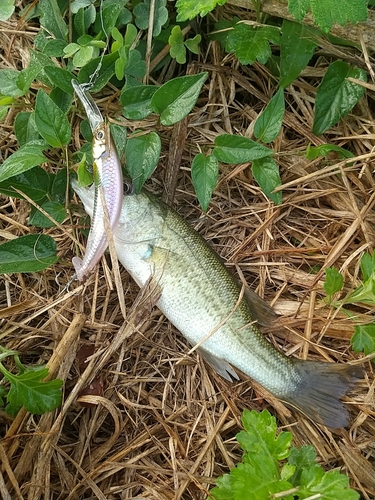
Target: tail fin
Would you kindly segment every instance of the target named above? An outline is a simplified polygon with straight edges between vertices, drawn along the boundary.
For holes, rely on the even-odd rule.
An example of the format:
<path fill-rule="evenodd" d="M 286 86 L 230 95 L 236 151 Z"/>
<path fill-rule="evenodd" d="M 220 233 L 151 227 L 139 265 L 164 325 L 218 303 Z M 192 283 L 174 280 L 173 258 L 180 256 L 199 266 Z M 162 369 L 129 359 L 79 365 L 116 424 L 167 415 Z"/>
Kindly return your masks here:
<path fill-rule="evenodd" d="M 285 402 L 289 403 L 305 414 L 313 420 L 332 428 L 339 428 L 347 426 L 349 422 L 349 416 L 348 412 L 340 398 L 345 395 L 358 379 L 363 378 L 363 368 L 356 366 L 330 363 L 307 361 L 297 361 L 295 367 L 298 372 L 300 382 L 296 391 L 292 394 L 285 398 Z"/>

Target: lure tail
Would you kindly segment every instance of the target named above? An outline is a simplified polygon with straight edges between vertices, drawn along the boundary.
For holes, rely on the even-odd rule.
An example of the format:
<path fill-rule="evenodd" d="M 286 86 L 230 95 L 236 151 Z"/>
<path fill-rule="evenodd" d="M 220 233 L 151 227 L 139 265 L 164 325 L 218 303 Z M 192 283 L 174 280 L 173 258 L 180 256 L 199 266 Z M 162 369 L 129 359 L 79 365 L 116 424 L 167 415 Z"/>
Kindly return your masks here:
<path fill-rule="evenodd" d="M 313 420 L 332 428 L 339 428 L 347 426 L 349 422 L 349 415 L 347 410 L 344 405 L 340 400 L 359 379 L 363 377 L 363 368 L 356 366 L 330 363 L 296 360 L 295 366 L 299 380 L 298 385 L 292 395 L 281 397 L 283 400 L 299 410 Z"/>

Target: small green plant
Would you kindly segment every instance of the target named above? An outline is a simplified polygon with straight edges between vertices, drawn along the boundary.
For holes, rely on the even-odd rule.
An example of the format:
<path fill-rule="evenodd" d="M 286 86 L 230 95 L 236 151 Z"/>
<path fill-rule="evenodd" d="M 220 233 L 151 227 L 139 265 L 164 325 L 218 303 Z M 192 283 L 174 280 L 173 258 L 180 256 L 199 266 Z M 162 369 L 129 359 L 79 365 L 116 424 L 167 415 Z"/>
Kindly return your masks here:
<path fill-rule="evenodd" d="M 346 305 L 363 303 L 375 307 L 375 254 L 363 253 L 360 264 L 363 281 L 358 287 L 341 300 L 333 300 L 333 297 L 343 289 L 344 279 L 341 273 L 336 268 L 328 268 L 325 270 L 326 276 L 324 284 L 324 289 L 327 295 L 326 299 L 328 304 L 334 307 L 341 307 L 343 311 L 347 313 L 349 317 L 353 318 L 354 314 L 342 307 Z M 365 356 L 375 353 L 375 322 L 370 323 L 355 326 L 355 331 L 351 339 L 352 348 L 356 352 L 364 352 Z"/>
<path fill-rule="evenodd" d="M 61 388 L 64 382 L 59 379 L 48 381 L 42 381 L 48 376 L 48 369 L 42 365 L 29 367 L 22 364 L 16 351 L 7 350 L 0 345 L 0 372 L 4 378 L 0 382 L 0 406 L 5 406 L 7 413 L 14 417 L 23 406 L 31 413 L 40 415 L 53 410 L 60 406 L 62 399 L 62 393 Z M 2 361 L 8 357 L 13 357 L 18 373 L 14 374 L 7 370 Z"/>
<path fill-rule="evenodd" d="M 210 491 L 210 495 L 216 500 L 300 500 L 304 499 L 337 500 L 355 500 L 359 498 L 359 493 L 349 488 L 349 478 L 335 470 L 327 472 L 315 461 L 316 454 L 312 446 L 303 446 L 299 448 L 291 446 L 292 433 L 283 431 L 277 433 L 276 419 L 266 410 L 260 412 L 245 410 L 242 416 L 244 430 L 237 434 L 236 438 L 244 452 L 241 462 L 227 474 L 217 479 L 217 486 Z"/>

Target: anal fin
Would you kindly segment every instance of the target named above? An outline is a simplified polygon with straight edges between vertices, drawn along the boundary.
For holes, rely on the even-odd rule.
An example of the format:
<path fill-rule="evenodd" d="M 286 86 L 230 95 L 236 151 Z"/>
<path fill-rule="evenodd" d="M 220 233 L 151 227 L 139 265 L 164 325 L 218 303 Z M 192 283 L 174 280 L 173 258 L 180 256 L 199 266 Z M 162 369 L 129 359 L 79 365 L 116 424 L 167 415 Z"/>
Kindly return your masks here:
<path fill-rule="evenodd" d="M 239 377 L 234 369 L 227 361 L 212 354 L 200 346 L 197 350 L 200 355 L 215 369 L 215 371 L 225 379 L 231 382 L 234 380 L 239 380 Z"/>

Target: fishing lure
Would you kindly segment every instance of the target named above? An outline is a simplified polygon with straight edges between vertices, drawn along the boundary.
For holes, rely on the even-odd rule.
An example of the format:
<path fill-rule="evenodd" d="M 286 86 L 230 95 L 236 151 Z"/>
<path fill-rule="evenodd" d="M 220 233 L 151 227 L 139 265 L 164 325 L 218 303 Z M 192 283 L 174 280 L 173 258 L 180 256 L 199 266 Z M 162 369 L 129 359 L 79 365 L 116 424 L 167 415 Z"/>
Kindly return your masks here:
<path fill-rule="evenodd" d="M 95 266 L 99 261 L 108 245 L 105 220 L 108 215 L 109 228 L 113 231 L 116 227 L 120 216 L 123 197 L 123 182 L 122 171 L 119 157 L 107 124 L 106 124 L 100 111 L 87 89 L 87 85 L 82 85 L 72 79 L 72 85 L 85 110 L 93 135 L 92 151 L 93 155 L 93 174 L 95 191 L 93 215 L 84 258 L 74 257 L 72 261 L 78 280 L 82 281 L 85 277 Z"/>

